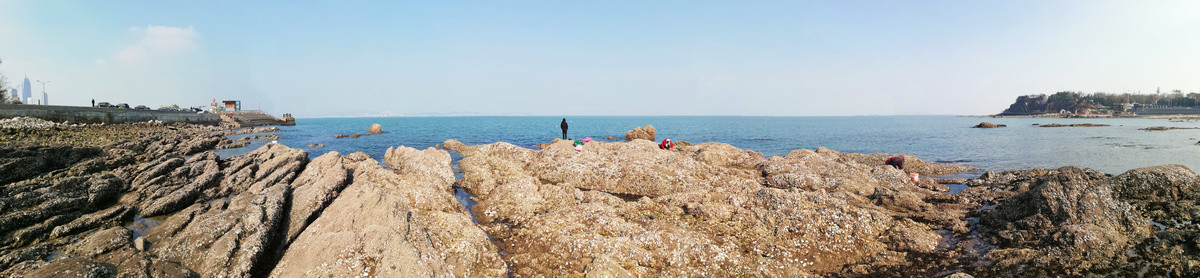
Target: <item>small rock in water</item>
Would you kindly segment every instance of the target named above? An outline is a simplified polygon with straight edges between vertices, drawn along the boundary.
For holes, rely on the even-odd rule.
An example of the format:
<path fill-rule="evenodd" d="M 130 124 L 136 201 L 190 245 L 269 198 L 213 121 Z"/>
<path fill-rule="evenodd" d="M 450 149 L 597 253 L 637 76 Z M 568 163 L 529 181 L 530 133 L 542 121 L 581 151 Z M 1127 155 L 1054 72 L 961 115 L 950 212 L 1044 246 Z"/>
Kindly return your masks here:
<path fill-rule="evenodd" d="M 343 134 L 339 134 L 334 136 L 335 139 L 342 138 L 351 137 L 348 135 Z"/>
<path fill-rule="evenodd" d="M 1006 127 L 1006 125 L 1002 124 L 995 124 L 988 122 L 982 122 L 972 127 L 975 128 L 989 128 Z"/>
<path fill-rule="evenodd" d="M 368 132 L 372 134 L 381 134 L 382 132 L 382 128 L 380 124 L 376 123 L 370 127 Z"/>
<path fill-rule="evenodd" d="M 626 140 L 643 139 L 651 141 L 655 141 L 656 129 L 651 125 L 646 125 L 627 132 L 624 138 Z"/>
<path fill-rule="evenodd" d="M 357 138 L 362 136 L 362 134 L 360 133 L 356 133 L 353 135 L 349 137 L 353 138 Z"/>

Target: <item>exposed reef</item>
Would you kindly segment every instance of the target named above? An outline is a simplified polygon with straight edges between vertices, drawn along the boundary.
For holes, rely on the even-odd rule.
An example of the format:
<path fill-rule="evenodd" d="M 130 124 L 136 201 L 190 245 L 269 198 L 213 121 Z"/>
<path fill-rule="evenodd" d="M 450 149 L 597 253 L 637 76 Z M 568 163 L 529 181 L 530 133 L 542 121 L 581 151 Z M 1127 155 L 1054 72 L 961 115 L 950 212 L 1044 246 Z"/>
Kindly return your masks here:
<path fill-rule="evenodd" d="M 305 151 L 270 142 L 244 155 L 221 158 L 212 150 L 237 144 L 225 136 L 249 131 L 190 125 L 131 124 L 74 126 L 45 125 L 0 129 L 0 146 L 0 277 L 41 277 L 76 274 L 100 277 L 161 277 L 434 276 L 438 277 L 621 276 L 955 276 L 1200 276 L 1198 256 L 1200 177 L 1182 165 L 1147 167 L 1116 175 L 1072 167 L 986 173 L 974 179 L 924 178 L 915 183 L 908 175 L 945 176 L 974 169 L 969 166 L 931 163 L 906 154 L 904 171 L 883 164 L 892 154 L 842 153 L 822 148 L 769 157 L 722 143 L 680 144 L 667 151 L 654 142 L 635 138 L 628 142 L 586 142 L 578 151 L 570 140 L 556 140 L 533 149 L 505 143 L 469 145 L 453 140 L 422 150 L 397 145 L 376 159 L 364 153 L 326 153 L 311 160 Z M 942 183 L 963 183 L 969 187 L 954 195 Z M 451 151 L 462 156 L 455 166 Z"/>

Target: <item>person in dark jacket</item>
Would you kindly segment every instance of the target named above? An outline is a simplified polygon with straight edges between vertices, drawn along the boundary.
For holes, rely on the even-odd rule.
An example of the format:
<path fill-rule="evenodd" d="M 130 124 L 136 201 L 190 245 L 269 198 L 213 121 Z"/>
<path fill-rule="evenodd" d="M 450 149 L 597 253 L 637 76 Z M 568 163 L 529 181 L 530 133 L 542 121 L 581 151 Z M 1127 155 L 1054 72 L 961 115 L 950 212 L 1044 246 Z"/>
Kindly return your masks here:
<path fill-rule="evenodd" d="M 887 159 L 885 163 L 885 164 L 896 168 L 896 169 L 903 170 L 904 158 L 903 156 L 894 156 L 892 157 Z"/>
<path fill-rule="evenodd" d="M 562 139 L 567 139 L 567 136 L 568 124 L 564 117 L 561 123 L 560 122 L 560 127 L 562 130 Z"/>

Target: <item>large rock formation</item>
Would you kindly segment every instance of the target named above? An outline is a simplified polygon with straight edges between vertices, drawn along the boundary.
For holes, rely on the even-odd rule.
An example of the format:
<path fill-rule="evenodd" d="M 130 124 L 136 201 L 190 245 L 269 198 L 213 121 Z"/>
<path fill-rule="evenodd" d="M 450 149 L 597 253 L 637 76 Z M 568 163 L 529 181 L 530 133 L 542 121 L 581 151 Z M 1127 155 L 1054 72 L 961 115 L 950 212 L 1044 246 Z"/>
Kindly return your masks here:
<path fill-rule="evenodd" d="M 876 205 L 887 209 L 890 215 L 906 217 L 931 225 L 936 228 L 962 233 L 968 232 L 967 222 L 961 220 L 973 206 L 963 203 L 953 196 L 943 193 L 948 189 L 929 179 L 924 179 L 919 182 L 911 182 L 905 172 L 886 165 L 882 162 L 892 155 L 884 154 L 864 154 L 842 153 L 822 148 L 815 151 L 807 150 L 796 150 L 783 157 L 772 157 L 762 164 L 762 173 L 766 180 L 765 185 L 770 187 L 820 192 L 840 192 L 871 199 Z M 943 175 L 967 171 L 970 167 L 927 163 L 915 157 L 906 156 L 906 171 L 930 175 L 937 174 Z"/>
<path fill-rule="evenodd" d="M 73 165 L 85 159 L 103 154 L 99 148 L 89 147 L 83 147 L 79 148 L 66 146 L 53 147 L 39 146 L 25 146 L 12 148 L 0 148 L 0 185 L 27 179 L 46 173 Z"/>
<path fill-rule="evenodd" d="M 240 156 L 225 161 L 221 164 L 224 175 L 215 195 L 226 196 L 239 193 L 254 187 L 264 188 L 279 183 L 289 184 L 301 171 L 308 161 L 306 151 L 290 148 L 281 144 L 269 143 L 246 155 Z"/>
<path fill-rule="evenodd" d="M 627 132 L 624 137 L 625 140 L 644 139 L 644 140 L 655 141 L 655 135 L 656 129 L 651 125 L 645 125 L 647 126 L 638 127 L 634 129 Z"/>
<path fill-rule="evenodd" d="M 293 192 L 286 232 L 286 236 L 280 247 L 284 248 L 293 240 L 334 200 L 350 181 L 350 168 L 346 164 L 346 160 L 338 152 L 329 152 L 315 159 L 308 164 L 306 169 L 292 182 Z"/>
<path fill-rule="evenodd" d="M 150 252 L 160 258 L 176 262 L 205 276 L 234 277 L 247 277 L 262 271 L 274 243 L 280 234 L 287 211 L 286 206 L 290 197 L 290 187 L 285 184 L 276 184 L 269 187 L 255 187 L 228 200 L 219 200 L 204 204 L 196 204 L 183 211 L 171 216 L 145 236 L 151 244 Z"/>
<path fill-rule="evenodd" d="M 0 165 L 16 175 L 0 187 L 0 277 L 49 277 L 81 274 L 101 277 L 392 276 L 871 276 L 1142 276 L 1200 276 L 1199 220 L 1200 176 L 1183 166 L 1168 165 L 1136 169 L 1117 176 L 1074 167 L 986 173 L 963 183 L 971 187 L 954 196 L 930 178 L 912 183 L 906 174 L 945 175 L 966 171 L 971 167 L 931 163 L 906 155 L 905 171 L 883 165 L 890 154 L 841 153 L 827 149 L 799 150 L 774 158 L 721 143 L 683 144 L 666 151 L 645 140 L 617 143 L 588 142 L 577 152 L 568 140 L 555 140 L 536 151 L 505 143 L 469 146 L 451 139 L 440 145 L 461 154 L 462 179 L 456 181 L 449 152 L 436 149 L 390 148 L 384 155 L 385 166 L 363 153 L 328 153 L 309 162 L 306 152 L 271 143 L 245 155 L 221 159 L 208 150 L 227 144 L 224 130 L 196 126 L 121 125 L 110 128 L 64 127 L 60 130 L 2 133 L 41 143 L 29 144 L 0 141 L 12 161 L 46 161 L 42 166 L 22 170 L 14 163 Z"/>
<path fill-rule="evenodd" d="M 904 157 L 904 172 L 911 173 L 917 173 L 923 176 L 940 176 L 961 173 L 975 169 L 974 167 L 961 165 L 950 164 L 930 163 L 911 155 L 899 155 Z M 816 151 L 825 154 L 834 155 L 839 158 L 845 158 L 865 165 L 874 166 L 884 166 L 887 159 L 898 155 L 880 153 L 867 154 L 849 153 L 838 153 L 834 151 L 822 148 L 820 148 Z"/>
<path fill-rule="evenodd" d="M 1030 189 L 1003 202 L 992 212 L 981 217 L 981 234 L 1000 249 L 988 255 L 997 261 L 992 269 L 1018 276 L 1035 275 L 1084 275 L 1089 270 L 1115 267 L 1127 259 L 1125 250 L 1140 242 L 1151 234 L 1150 225 L 1126 203 L 1118 200 L 1105 174 L 1092 170 L 1064 167 L 1050 174 L 1030 179 Z M 1032 267 L 1011 267 L 1015 265 L 1027 265 Z"/>
<path fill-rule="evenodd" d="M 87 156 L 62 155 L 58 161 L 75 160 L 56 167 L 66 167 L 5 185 L 0 190 L 0 219 L 4 241 L 0 245 L 0 276 L 41 277 L 67 275 L 72 273 L 128 277 L 198 277 L 195 272 L 177 262 L 186 257 L 193 259 L 207 254 L 208 246 L 187 250 L 188 254 L 170 257 L 144 252 L 152 245 L 141 234 L 145 228 L 120 228 L 138 215 L 146 216 L 167 214 L 229 195 L 216 195 L 224 173 L 221 160 L 208 150 L 228 141 L 219 129 L 203 126 L 130 124 L 123 125 L 79 127 L 49 135 L 36 131 L 22 131 L 21 136 L 29 136 L 23 141 L 14 143 L 48 147 L 52 150 L 99 148 L 100 152 Z M 251 175 L 234 183 L 250 184 L 276 176 L 272 172 L 281 167 L 265 166 L 261 176 Z M 235 274 L 239 272 L 229 264 L 215 264 L 207 268 L 195 267 L 208 273 Z M 226 233 L 220 227 L 189 226 L 177 228 L 195 234 Z M 218 218 L 235 221 L 253 213 L 239 211 Z M 276 164 L 287 165 L 278 153 L 264 151 L 255 156 L 274 156 Z M 238 242 L 239 246 L 255 249 L 249 242 Z M 242 264 L 247 268 L 259 265 L 254 262 Z M 252 162 L 265 165 L 269 158 Z M 305 160 L 301 152 L 294 160 Z M 248 235 L 235 231 L 237 238 Z M 158 237 L 164 241 L 174 238 Z M 75 137 L 90 139 L 70 140 Z M 140 244 L 133 244 L 135 237 Z"/>
<path fill-rule="evenodd" d="M 722 144 L 702 144 L 674 150 L 661 150 L 648 141 L 637 140 L 627 143 L 588 142 L 581 153 L 573 150 L 570 142 L 558 140 L 539 152 L 504 143 L 470 146 L 451 140 L 442 145 L 465 156 L 458 166 L 465 172 L 460 184 L 479 201 L 472 209 L 485 230 L 498 241 L 516 276 L 584 274 L 626 276 L 790 276 L 820 273 L 838 273 L 848 268 L 865 271 L 873 267 L 904 264 L 908 255 L 932 252 L 941 238 L 927 225 L 875 204 L 865 191 L 839 190 L 777 189 L 763 186 L 773 170 L 759 171 L 757 165 L 800 163 L 764 160 L 761 155 Z M 904 183 L 905 173 L 880 165 L 871 167 L 851 160 L 837 160 L 856 171 L 866 171 L 873 177 Z M 907 184 L 894 190 L 924 195 L 940 194 Z M 815 179 L 839 179 L 840 172 L 832 171 L 811 173 Z"/>
<path fill-rule="evenodd" d="M 1164 165 L 1131 170 L 1114 178 L 1115 192 L 1123 200 L 1128 202 L 1144 217 L 1150 220 L 1156 232 L 1140 245 L 1146 247 L 1137 249 L 1138 259 L 1123 267 L 1126 273 L 1137 273 L 1146 269 L 1149 276 L 1163 276 L 1192 277 L 1200 275 L 1200 248 L 1196 245 L 1200 235 L 1200 225 L 1195 224 L 1200 218 L 1200 208 L 1196 205 L 1200 197 L 1200 177 L 1186 167 L 1179 165 Z"/>
<path fill-rule="evenodd" d="M 1003 111 L 1000 115 L 1033 115 L 1047 113 L 1049 96 L 1042 94 L 1035 95 L 1029 95 L 1019 96 L 1014 103 L 1010 105 L 1010 107 Z M 1056 113 L 1059 111 L 1052 111 L 1052 113 Z"/>
<path fill-rule="evenodd" d="M 450 167 L 450 155 L 444 151 L 432 149 L 421 151 L 410 148 L 401 147 L 388 150 L 385 159 L 394 171 L 381 168 L 375 160 L 369 159 L 355 163 L 353 181 L 294 241 L 271 273 L 272 277 L 320 276 L 341 277 L 357 276 L 386 277 L 413 276 L 466 277 L 499 277 L 507 273 L 507 269 L 496 248 L 488 239 L 488 235 L 472 222 L 471 217 L 464 208 L 457 204 L 450 187 L 454 180 Z"/>

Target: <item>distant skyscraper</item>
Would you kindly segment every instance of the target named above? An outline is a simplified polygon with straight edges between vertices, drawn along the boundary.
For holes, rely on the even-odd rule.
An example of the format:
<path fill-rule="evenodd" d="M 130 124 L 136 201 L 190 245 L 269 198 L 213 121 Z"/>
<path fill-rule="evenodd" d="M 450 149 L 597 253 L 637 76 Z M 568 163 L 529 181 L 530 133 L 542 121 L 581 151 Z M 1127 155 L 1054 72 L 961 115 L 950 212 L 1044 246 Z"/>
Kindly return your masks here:
<path fill-rule="evenodd" d="M 27 76 L 25 76 L 22 87 L 22 95 L 20 99 L 23 103 L 28 104 L 29 104 L 29 101 L 31 97 L 32 99 L 32 94 L 31 90 L 32 88 L 31 83 Z"/>

